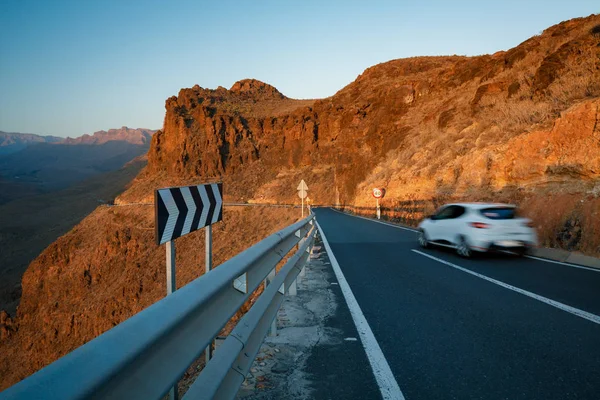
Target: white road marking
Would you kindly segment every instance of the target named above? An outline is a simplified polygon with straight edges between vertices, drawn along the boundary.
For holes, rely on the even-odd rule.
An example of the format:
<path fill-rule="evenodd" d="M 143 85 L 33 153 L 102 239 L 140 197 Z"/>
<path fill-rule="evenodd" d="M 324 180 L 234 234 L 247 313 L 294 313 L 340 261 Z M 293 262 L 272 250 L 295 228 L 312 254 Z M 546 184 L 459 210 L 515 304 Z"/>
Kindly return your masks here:
<path fill-rule="evenodd" d="M 384 400 L 404 400 L 405 398 L 400 389 L 392 373 L 388 363 L 359 305 L 346 279 L 318 222 L 316 224 L 321 236 L 325 248 L 345 299 L 347 303 L 367 356 L 382 396 Z"/>
<path fill-rule="evenodd" d="M 357 341 L 357 338 L 353 337 L 348 337 L 343 339 L 346 341 Z"/>
<path fill-rule="evenodd" d="M 427 254 L 418 250 L 412 249 L 412 251 L 421 255 L 429 258 L 467 273 L 508 289 L 532 298 L 572 314 L 600 325 L 600 316 L 593 314 L 587 312 L 564 304 L 533 293 L 508 284 L 475 272 L 439 258 Z"/>
<path fill-rule="evenodd" d="M 329 208 L 332 210 L 341 214 L 346 215 L 357 218 L 363 219 L 368 221 L 377 223 L 392 227 L 409 231 L 414 232 L 418 232 L 418 230 L 416 229 L 401 226 L 377 220 L 356 215 L 347 214 L 333 208 Z"/>
<path fill-rule="evenodd" d="M 546 262 L 551 263 L 567 266 L 582 269 L 584 269 L 596 272 L 600 272 L 600 269 L 596 268 L 588 267 L 575 264 L 562 262 L 554 260 L 547 259 L 533 256 L 528 256 L 524 256 L 528 258 Z"/>

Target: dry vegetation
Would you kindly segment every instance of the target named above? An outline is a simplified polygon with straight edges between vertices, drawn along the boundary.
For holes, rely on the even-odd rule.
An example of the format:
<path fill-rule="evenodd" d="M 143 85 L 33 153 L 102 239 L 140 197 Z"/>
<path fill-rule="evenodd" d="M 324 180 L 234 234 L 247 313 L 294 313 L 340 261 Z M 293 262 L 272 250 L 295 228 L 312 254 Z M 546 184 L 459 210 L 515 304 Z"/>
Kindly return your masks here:
<path fill-rule="evenodd" d="M 537 223 L 543 245 L 600 255 L 595 208 L 598 204 L 595 195 L 599 177 L 600 141 L 600 41 L 594 29 L 598 30 L 600 17 L 592 17 L 564 22 L 525 42 L 515 49 L 478 58 L 488 73 L 480 78 L 470 79 L 435 99 L 425 97 L 398 120 L 398 124 L 411 127 L 401 145 L 390 151 L 359 185 L 352 203 L 358 206 L 373 206 L 369 188 L 383 186 L 389 190 L 382 204 L 391 209 L 400 208 L 389 216 L 412 224 L 444 202 L 463 200 L 504 201 L 519 204 Z M 426 209 L 417 211 L 410 206 L 410 201 L 421 201 Z M 558 206 L 550 211 L 540 205 L 548 201 Z"/>
<path fill-rule="evenodd" d="M 307 100 L 288 99 L 284 100 L 268 100 L 257 102 L 252 100 L 236 102 L 237 103 L 224 103 L 220 108 L 222 112 L 232 115 L 238 115 L 254 117 L 268 117 L 284 115 L 288 114 L 300 108 L 310 107 L 314 104 L 315 100 Z"/>

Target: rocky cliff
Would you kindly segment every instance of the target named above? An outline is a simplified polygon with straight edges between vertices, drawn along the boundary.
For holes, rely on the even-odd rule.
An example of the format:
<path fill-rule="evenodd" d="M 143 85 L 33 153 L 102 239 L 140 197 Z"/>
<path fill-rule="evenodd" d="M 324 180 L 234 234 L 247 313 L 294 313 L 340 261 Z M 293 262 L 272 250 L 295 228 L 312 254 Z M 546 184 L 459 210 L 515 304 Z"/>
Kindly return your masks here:
<path fill-rule="evenodd" d="M 203 177 L 222 177 L 228 184 L 228 195 L 237 199 L 294 200 L 294 191 L 289 189 L 300 175 L 307 175 L 318 184 L 311 193 L 317 203 L 367 203 L 371 185 L 388 187 L 388 199 L 415 196 L 426 198 L 440 195 L 465 196 L 514 188 L 534 191 L 554 184 L 580 187 L 583 181 L 593 187 L 597 174 L 598 97 L 600 90 L 598 15 L 562 22 L 510 50 L 477 57 L 423 57 L 391 61 L 369 68 L 353 82 L 330 98 L 302 103 L 286 98 L 269 85 L 255 81 L 239 81 L 228 91 L 222 88 L 211 90 L 199 88 L 182 89 L 178 96 L 167 99 L 164 128 L 155 135 L 149 154 L 148 174 L 154 176 Z"/>

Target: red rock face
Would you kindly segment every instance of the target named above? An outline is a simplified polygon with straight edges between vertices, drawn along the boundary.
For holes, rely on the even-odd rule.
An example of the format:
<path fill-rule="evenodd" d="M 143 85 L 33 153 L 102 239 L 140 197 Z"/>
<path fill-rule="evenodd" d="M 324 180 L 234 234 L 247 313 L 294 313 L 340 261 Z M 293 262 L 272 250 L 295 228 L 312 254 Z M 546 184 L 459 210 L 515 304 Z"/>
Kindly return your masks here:
<path fill-rule="evenodd" d="M 592 31 L 600 18 L 593 16 L 562 23 L 506 52 L 476 57 L 424 57 L 391 61 L 369 68 L 352 83 L 330 98 L 302 103 L 285 97 L 274 87 L 256 80 L 242 80 L 227 89 L 209 90 L 194 86 L 167 100 L 164 128 L 154 136 L 149 156 L 149 174 L 165 171 L 170 176 L 226 179 L 233 182 L 232 196 L 236 196 L 235 180 L 247 180 L 247 173 L 259 162 L 262 173 L 255 186 L 267 185 L 282 170 L 299 170 L 305 168 L 330 168 L 335 178 L 330 184 L 339 192 L 339 201 L 352 201 L 357 194 L 357 188 L 378 165 L 389 170 L 389 165 L 381 165 L 384 159 L 421 141 L 424 134 L 433 136 L 422 144 L 429 147 L 440 141 L 437 149 L 424 156 L 430 167 L 439 161 L 453 171 L 451 176 L 470 170 L 468 166 L 448 166 L 451 160 L 443 150 L 456 148 L 456 154 L 477 153 L 476 142 L 502 144 L 524 132 L 550 122 L 578 101 L 599 95 L 600 86 L 592 84 L 600 68 L 598 38 Z M 464 144 L 456 145 L 462 136 L 454 137 L 453 142 L 442 144 L 444 138 L 470 128 L 469 135 L 463 135 Z M 432 171 L 414 171 L 417 177 Z M 568 92 L 560 105 L 556 99 Z M 577 80 L 588 80 L 580 85 Z"/>
<path fill-rule="evenodd" d="M 246 79 L 237 82 L 231 87 L 230 92 L 236 93 L 248 98 L 255 100 L 260 100 L 277 99 L 281 100 L 287 98 L 278 91 L 275 87 L 254 79 Z"/>

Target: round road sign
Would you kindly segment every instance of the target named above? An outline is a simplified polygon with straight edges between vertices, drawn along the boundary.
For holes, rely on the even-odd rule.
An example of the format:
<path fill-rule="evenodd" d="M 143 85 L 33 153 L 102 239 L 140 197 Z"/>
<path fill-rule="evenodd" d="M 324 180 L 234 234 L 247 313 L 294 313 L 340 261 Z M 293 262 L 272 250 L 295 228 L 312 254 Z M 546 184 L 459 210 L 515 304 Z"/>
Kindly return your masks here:
<path fill-rule="evenodd" d="M 385 189 L 381 188 L 373 188 L 372 194 L 374 198 L 383 198 L 385 194 Z"/>

